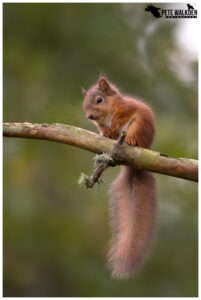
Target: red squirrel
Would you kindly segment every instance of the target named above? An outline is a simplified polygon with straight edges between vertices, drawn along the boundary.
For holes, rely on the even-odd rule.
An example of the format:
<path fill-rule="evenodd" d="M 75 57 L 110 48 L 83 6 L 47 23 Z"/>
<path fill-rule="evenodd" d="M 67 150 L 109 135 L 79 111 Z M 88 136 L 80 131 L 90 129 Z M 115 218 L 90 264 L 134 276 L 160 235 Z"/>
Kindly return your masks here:
<path fill-rule="evenodd" d="M 157 204 L 155 179 L 151 173 L 143 170 L 137 170 L 128 166 L 123 166 L 119 174 L 112 184 L 110 191 L 110 210 L 112 229 L 112 233 L 111 247 L 108 257 L 109 265 L 112 271 L 112 276 L 116 278 L 126 279 L 138 271 L 143 265 L 155 233 L 156 225 Z M 150 149 L 155 133 L 155 124 L 154 115 L 150 107 L 141 101 L 129 96 L 122 95 L 116 86 L 109 82 L 106 77 L 100 77 L 97 83 L 88 90 L 82 89 L 84 97 L 83 108 L 86 114 L 87 118 L 91 119 L 99 129 L 100 133 L 104 136 L 115 139 L 119 137 L 122 131 L 126 131 L 125 142 L 131 146 L 137 146 Z"/>

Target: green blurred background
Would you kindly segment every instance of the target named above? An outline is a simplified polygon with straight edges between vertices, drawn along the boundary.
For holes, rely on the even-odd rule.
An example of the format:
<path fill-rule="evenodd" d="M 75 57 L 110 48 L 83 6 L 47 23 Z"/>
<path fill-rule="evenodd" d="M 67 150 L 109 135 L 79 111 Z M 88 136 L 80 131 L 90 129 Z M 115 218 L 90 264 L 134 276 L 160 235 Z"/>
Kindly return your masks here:
<path fill-rule="evenodd" d="M 138 276 L 127 281 L 112 280 L 106 265 L 106 256 L 110 234 L 108 212 L 108 186 L 118 172 L 118 168 L 109 169 L 104 176 L 106 184 L 91 190 L 83 190 L 76 184 L 80 172 L 91 173 L 93 154 L 74 147 L 45 141 L 4 138 L 4 205 L 3 240 L 4 296 L 89 297 L 93 296 L 150 297 L 183 297 L 197 296 L 197 224 L 197 183 L 156 174 L 160 203 L 158 236 L 150 256 L 144 268 Z M 153 149 L 174 157 L 187 157 L 197 159 L 197 56 L 181 45 L 191 45 L 184 34 L 195 20 L 177 20 L 155 19 L 151 14 L 144 11 L 146 4 L 7 4 L 3 4 L 4 107 L 4 122 L 24 122 L 51 123 L 58 122 L 98 131 L 86 118 L 82 110 L 82 101 L 81 86 L 88 88 L 97 80 L 101 71 L 127 93 L 141 98 L 154 108 L 157 124 L 157 134 L 153 145 Z M 162 4 L 156 3 L 158 7 L 166 7 Z"/>

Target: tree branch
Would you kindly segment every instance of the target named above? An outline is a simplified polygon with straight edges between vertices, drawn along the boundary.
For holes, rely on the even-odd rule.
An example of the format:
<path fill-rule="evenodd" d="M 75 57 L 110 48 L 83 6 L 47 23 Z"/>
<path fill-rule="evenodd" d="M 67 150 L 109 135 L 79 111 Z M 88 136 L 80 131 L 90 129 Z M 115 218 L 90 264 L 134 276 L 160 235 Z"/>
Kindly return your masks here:
<path fill-rule="evenodd" d="M 114 153 L 112 152 L 117 141 L 101 136 L 100 135 L 83 129 L 67 125 L 59 124 L 51 124 L 13 123 L 3 123 L 3 135 L 6 137 L 13 137 L 28 138 L 48 140 L 75 146 L 87 150 L 91 152 L 100 154 L 103 153 L 113 154 L 113 158 L 115 159 L 115 163 L 121 165 L 128 165 L 138 169 L 142 169 L 162 174 L 181 178 L 193 181 L 198 181 L 198 161 L 193 159 L 179 158 L 178 159 L 167 157 L 166 155 L 153 151 L 137 147 L 130 147 L 124 143 L 116 148 Z"/>

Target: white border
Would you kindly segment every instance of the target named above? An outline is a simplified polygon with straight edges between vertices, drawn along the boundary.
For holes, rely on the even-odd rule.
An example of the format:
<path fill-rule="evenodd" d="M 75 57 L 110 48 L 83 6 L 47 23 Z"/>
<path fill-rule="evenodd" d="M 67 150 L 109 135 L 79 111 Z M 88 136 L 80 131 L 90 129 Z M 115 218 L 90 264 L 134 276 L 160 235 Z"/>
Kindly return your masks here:
<path fill-rule="evenodd" d="M 3 3 L 56 3 L 54 4 L 63 3 L 146 3 L 181 3 L 189 3 L 193 5 L 193 3 L 196 3 L 198 7 L 198 16 L 200 32 L 201 33 L 201 23 L 199 14 L 201 13 L 200 8 L 200 2 L 198 1 L 184 1 L 180 0 L 174 1 L 176 0 L 164 1 L 155 0 L 153 1 L 149 0 L 145 1 L 140 0 L 136 1 L 128 1 L 130 0 L 124 1 L 81 1 L 83 0 L 75 1 L 63 1 L 61 0 L 57 2 L 53 1 L 19 1 L 13 0 L 11 1 L 1 1 L 0 15 L 2 20 L 1 25 L 2 26 L 1 31 L 1 51 L 1 71 L 2 69 L 1 76 L 2 76 L 1 81 L 1 91 L 3 91 L 3 64 L 2 65 L 3 57 L 2 58 L 3 50 L 2 52 L 3 44 L 3 39 L 2 41 L 3 35 L 2 33 L 3 29 Z M 0 297 L 4 298 L 3 297 L 2 293 L 3 291 L 2 287 L 3 271 L 2 266 L 1 268 L 2 272 L 1 270 L 0 281 L 1 281 L 0 288 Z M 44 297 L 30 297 L 33 299 L 50 299 L 52 298 Z M 168 297 L 165 299 L 179 299 L 176 297 Z M 135 299 L 145 299 L 147 298 L 141 297 L 135 297 Z M 115 299 L 117 298 L 113 297 L 108 298 L 106 297 L 102 299 L 106 299 Z M 2 128 L 2 111 L 0 115 L 1 117 L 1 130 Z M 1 148 L 1 167 L 2 165 L 2 146 Z M 200 38 L 201 34 L 198 38 L 199 40 L 199 50 L 200 48 Z M 201 122 L 199 118 L 199 129 L 201 124 Z M 2 221 L 0 227 L 2 234 Z M 200 68 L 201 68 L 199 63 L 199 76 L 200 74 Z M 1 216 L 3 217 L 3 210 L 2 208 Z M 1 239 L 1 251 L 2 249 L 2 237 Z M 199 92 L 200 90 L 200 79 L 199 81 Z M 1 185 L 2 183 L 2 172 L 1 174 Z M 201 265 L 199 260 L 199 270 L 201 266 Z M 8 297 L 5 299 L 12 299 L 14 298 Z M 86 298 L 88 299 L 92 299 L 96 297 L 89 297 L 91 298 Z M 2 254 L 1 256 L 1 262 L 3 261 Z M 70 297 L 67 299 L 75 299 L 75 297 L 71 298 Z M 199 116 L 200 114 L 200 104 L 199 106 Z M 199 132 L 199 142 L 200 140 L 200 130 Z M 199 206 L 199 216 L 200 214 L 200 204 Z M 199 287 L 201 282 L 199 277 Z M 24 297 L 22 298 L 24 299 L 28 299 L 30 298 Z M 125 298 L 119 297 L 118 299 L 123 299 Z M 157 297 L 157 299 L 162 299 L 161 297 Z M 1 138 L 1 146 L 2 144 L 2 136 Z M 2 93 L 2 101 L 3 99 L 3 92 Z M 79 299 L 83 299 L 80 297 L 76 298 Z M 180 298 L 183 299 L 188 299 L 186 298 Z M 61 297 L 64 298 L 68 298 L 66 297 Z M 199 225 L 200 227 L 200 223 L 199 221 Z M 188 270 L 185 271 L 188 272 Z M 2 105 L 1 108 L 2 110 Z M 199 145 L 200 147 L 200 142 Z M 200 176 L 200 171 L 199 174 Z M 1 194 L 2 196 L 2 191 Z M 200 247 L 200 242 L 199 245 Z"/>

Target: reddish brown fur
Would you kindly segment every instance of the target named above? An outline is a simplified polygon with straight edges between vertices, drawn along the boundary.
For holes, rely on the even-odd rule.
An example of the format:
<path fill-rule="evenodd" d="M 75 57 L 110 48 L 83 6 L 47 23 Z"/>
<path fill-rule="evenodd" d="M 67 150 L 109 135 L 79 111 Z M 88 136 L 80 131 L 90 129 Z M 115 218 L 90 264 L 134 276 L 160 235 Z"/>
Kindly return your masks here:
<path fill-rule="evenodd" d="M 155 230 L 155 220 L 157 207 L 156 194 L 155 179 L 149 172 L 135 169 L 128 167 L 123 167 L 121 172 L 112 184 L 111 191 L 110 209 L 112 222 L 113 236 L 111 244 L 111 249 L 109 253 L 109 262 L 112 269 L 112 275 L 117 278 L 127 278 L 133 273 L 139 270 L 144 262 L 150 243 L 153 238 Z M 128 144 L 134 146 L 136 145 L 145 148 L 150 148 L 155 134 L 155 125 L 154 116 L 151 108 L 144 103 L 134 98 L 121 95 L 117 88 L 105 78 L 101 77 L 96 85 L 92 86 L 88 91 L 82 90 L 85 97 L 83 107 L 88 117 L 94 120 L 100 131 L 103 135 L 112 138 L 118 138 L 122 130 L 126 130 L 127 134 L 125 140 Z M 96 103 L 96 99 L 102 97 L 102 103 Z"/>

